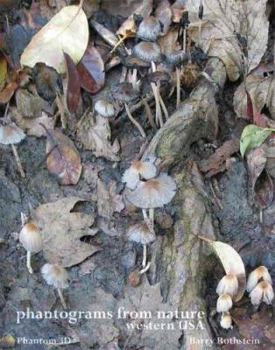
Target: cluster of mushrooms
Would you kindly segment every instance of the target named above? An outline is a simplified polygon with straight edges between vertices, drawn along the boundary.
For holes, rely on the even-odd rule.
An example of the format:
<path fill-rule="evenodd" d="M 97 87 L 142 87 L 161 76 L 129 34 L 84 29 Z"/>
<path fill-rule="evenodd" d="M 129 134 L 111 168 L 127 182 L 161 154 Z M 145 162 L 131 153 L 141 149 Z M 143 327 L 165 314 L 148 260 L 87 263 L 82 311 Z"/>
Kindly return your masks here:
<path fill-rule="evenodd" d="M 248 278 L 246 288 L 250 298 L 252 304 L 257 308 L 263 302 L 269 306 L 274 298 L 274 292 L 272 286 L 272 280 L 267 268 L 264 266 L 260 266 L 251 272 Z M 238 279 L 236 275 L 231 274 L 227 274 L 222 278 L 218 284 L 216 291 L 219 296 L 216 308 L 217 312 L 221 314 L 220 324 L 222 328 L 227 329 L 232 328 L 232 317 L 229 311 L 233 306 L 234 297 L 237 295 L 239 286 Z"/>
<path fill-rule="evenodd" d="M 26 218 L 24 214 L 21 215 L 22 221 L 22 228 L 19 234 L 19 240 L 22 245 L 27 252 L 27 268 L 30 274 L 33 274 L 33 271 L 31 263 L 31 255 L 39 252 L 43 250 L 43 241 L 40 229 L 33 221 Z M 57 289 L 58 294 L 60 298 L 61 303 L 64 309 L 68 308 L 62 293 L 62 290 L 68 287 L 68 274 L 66 270 L 61 266 L 57 264 L 46 263 L 41 269 L 42 275 L 47 284 L 52 286 Z"/>
<path fill-rule="evenodd" d="M 142 269 L 139 271 L 134 271 L 129 277 L 129 281 L 133 286 L 137 286 L 140 281 L 140 276 L 148 270 L 150 266 L 150 262 L 147 262 L 147 246 L 151 243 L 155 241 L 156 237 L 154 226 L 154 212 L 156 208 L 162 207 L 170 202 L 176 193 L 176 182 L 166 173 L 159 173 L 157 168 L 153 161 L 149 160 L 143 161 L 139 160 L 135 160 L 128 169 L 124 172 L 122 180 L 126 185 L 126 199 L 132 204 L 142 210 L 143 220 L 129 227 L 127 234 L 129 240 L 143 245 L 143 250 Z"/>

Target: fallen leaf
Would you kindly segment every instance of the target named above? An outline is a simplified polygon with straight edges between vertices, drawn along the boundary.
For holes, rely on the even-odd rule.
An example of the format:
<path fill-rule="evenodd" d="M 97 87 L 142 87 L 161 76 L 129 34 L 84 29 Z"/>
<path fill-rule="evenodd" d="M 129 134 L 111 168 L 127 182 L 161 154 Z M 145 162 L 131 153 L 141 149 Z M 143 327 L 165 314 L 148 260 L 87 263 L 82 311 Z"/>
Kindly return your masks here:
<path fill-rule="evenodd" d="M 207 159 L 200 162 L 199 165 L 200 170 L 204 173 L 206 177 L 211 177 L 217 174 L 226 170 L 226 163 L 227 161 L 233 154 L 238 152 L 240 143 L 239 139 L 233 139 L 227 141 L 220 147 Z"/>
<path fill-rule="evenodd" d="M 22 66 L 34 67 L 36 63 L 41 62 L 55 68 L 60 74 L 65 72 L 64 52 L 70 55 L 76 65 L 80 61 L 87 47 L 89 36 L 89 31 L 87 18 L 83 10 L 77 6 L 66 6 L 49 21 L 32 39 L 30 43 L 26 48 L 23 53 L 20 61 Z"/>
<path fill-rule="evenodd" d="M 73 142 L 65 135 L 61 131 L 57 130 L 48 130 L 47 135 L 46 152 L 48 155 L 47 159 L 47 163 L 48 171 L 53 175 L 57 176 L 60 184 L 65 185 L 73 185 L 77 184 L 81 175 L 82 168 L 80 156 Z"/>
<path fill-rule="evenodd" d="M 271 139 L 266 149 L 265 155 L 267 159 L 266 165 L 266 169 L 269 175 L 274 179 L 275 177 L 275 146 L 274 139 Z"/>
<path fill-rule="evenodd" d="M 103 118 L 99 116 L 94 117 L 89 114 L 85 114 L 79 122 L 77 128 L 77 135 L 79 139 L 83 145 L 85 149 L 93 151 L 96 157 L 103 157 L 109 160 L 114 161 L 119 161 L 120 159 L 117 154 L 120 148 L 118 141 L 116 140 L 111 144 L 110 142 L 111 132 L 108 120 Z"/>
<path fill-rule="evenodd" d="M 105 42 L 112 46 L 116 46 L 117 42 L 118 44 L 118 39 L 115 34 L 101 24 L 92 19 L 89 22 L 95 31 L 103 38 Z"/>
<path fill-rule="evenodd" d="M 274 129 L 262 128 L 258 127 L 255 125 L 251 124 L 246 126 L 243 130 L 240 141 L 240 152 L 243 158 L 245 154 L 245 153 L 249 151 L 262 145 L 265 140 L 266 140 L 268 136 L 270 136 L 273 130 Z"/>
<path fill-rule="evenodd" d="M 105 74 L 104 63 L 101 56 L 98 51 L 94 46 L 89 46 L 86 51 L 81 61 L 77 66 L 81 87 L 87 91 L 93 94 L 97 93 L 105 84 Z"/>
<path fill-rule="evenodd" d="M 22 116 L 22 117 L 33 118 L 37 118 L 41 117 L 42 113 L 42 111 L 48 112 L 53 114 L 53 110 L 48 103 L 39 96 L 31 93 L 28 90 L 24 89 L 18 89 L 15 94 L 16 104 L 18 111 Z"/>
<path fill-rule="evenodd" d="M 65 53 L 64 54 L 65 59 L 66 63 L 67 73 L 68 84 L 67 82 L 66 98 L 67 106 L 70 113 L 75 113 L 77 110 L 80 103 L 81 98 L 80 81 L 79 75 L 76 67 L 73 61 L 69 55 Z"/>
<path fill-rule="evenodd" d="M 9 102 L 17 88 L 18 88 L 18 84 L 15 82 L 9 82 L 0 93 L 0 103 L 3 104 L 7 104 Z"/>
<path fill-rule="evenodd" d="M 227 275 L 228 274 L 233 274 L 237 276 L 239 282 L 239 286 L 238 293 L 233 300 L 238 301 L 242 298 L 245 291 L 246 285 L 246 276 L 244 264 L 241 257 L 234 248 L 227 244 L 219 241 L 208 242 L 213 249 L 215 253 L 220 260 Z"/>
<path fill-rule="evenodd" d="M 136 29 L 133 12 L 123 23 L 116 33 L 117 35 L 121 35 L 123 37 L 128 36 L 126 35 L 130 32 L 136 33 Z M 147 0 L 149 1 L 142 2 L 142 3 L 134 12 L 135 15 L 139 15 L 143 17 L 149 16 L 152 11 L 153 5 L 153 0 Z"/>
<path fill-rule="evenodd" d="M 236 0 L 203 0 L 203 6 L 204 12 L 202 21 L 198 21 L 198 13 L 200 2 L 195 0 L 189 0 L 186 5 L 188 9 L 191 22 L 188 33 L 195 42 L 210 56 L 215 56 L 220 58 L 226 66 L 227 73 L 230 80 L 235 81 L 239 78 L 241 73 L 247 74 L 259 64 L 267 48 L 269 22 L 266 15 L 266 0 L 234 1 Z"/>
<path fill-rule="evenodd" d="M 257 180 L 263 171 L 265 167 L 267 159 L 266 156 L 266 145 L 263 145 L 259 147 L 250 151 L 247 155 L 247 162 L 249 175 L 252 186 L 253 190 L 257 181 Z"/>
<path fill-rule="evenodd" d="M 124 208 L 125 206 L 122 197 L 122 195 L 116 193 L 116 185 L 115 181 L 111 181 L 108 185 L 108 187 L 99 179 L 98 178 L 97 185 L 97 205 L 98 215 L 103 217 L 106 218 L 111 219 L 113 216 L 114 212 L 121 212 Z"/>
<path fill-rule="evenodd" d="M 40 205 L 34 212 L 33 217 L 41 229 L 43 240 L 43 253 L 46 260 L 51 263 L 57 263 L 64 267 L 70 267 L 80 263 L 88 257 L 100 250 L 100 249 L 84 242 L 79 239 L 84 236 L 93 236 L 97 233 L 97 229 L 90 228 L 94 222 L 94 218 L 91 213 L 90 215 L 80 212 L 74 212 L 72 211 L 77 202 L 85 201 L 83 199 L 75 197 L 61 198 L 55 202 L 48 203 Z"/>

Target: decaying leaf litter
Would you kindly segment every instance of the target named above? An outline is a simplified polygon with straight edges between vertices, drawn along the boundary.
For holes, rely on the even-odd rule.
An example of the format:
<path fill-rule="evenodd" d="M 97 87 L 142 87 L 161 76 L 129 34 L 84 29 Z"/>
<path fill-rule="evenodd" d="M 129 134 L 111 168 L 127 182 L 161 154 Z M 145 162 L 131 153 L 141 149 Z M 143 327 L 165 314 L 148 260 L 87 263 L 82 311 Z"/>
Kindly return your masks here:
<path fill-rule="evenodd" d="M 60 338 L 60 334 L 72 337 L 75 342 L 65 348 L 139 349 L 191 349 L 190 340 L 199 334 L 211 339 L 218 337 L 260 337 L 261 347 L 274 348 L 271 325 L 273 314 L 270 280 L 261 274 L 253 290 L 245 293 L 245 270 L 247 275 L 258 266 L 266 266 L 274 279 L 273 165 L 274 93 L 274 6 L 266 1 L 144 1 L 129 1 L 125 7 L 118 4 L 114 8 L 107 2 L 84 1 L 82 8 L 64 1 L 48 2 L 41 1 L 27 5 L 12 1 L 0 1 L 1 17 L 0 103 L 3 127 L 17 125 L 27 136 L 16 146 L 19 160 L 15 161 L 5 139 L 1 148 L 1 273 L 4 277 L 0 290 L 1 316 L 2 345 L 13 347 L 14 339 L 23 335 L 27 337 Z M 137 311 L 144 307 L 153 313 L 159 310 L 202 310 L 208 315 L 203 320 L 203 330 L 190 329 L 170 331 L 128 331 L 124 319 L 112 318 L 103 322 L 91 319 L 73 325 L 59 320 L 53 324 L 47 320 L 17 325 L 15 310 L 33 309 L 40 310 L 63 309 L 53 285 L 47 285 L 39 271 L 47 263 L 67 268 L 70 279 L 69 287 L 63 291 L 68 308 L 72 310 L 107 310 L 116 314 L 119 307 Z M 177 191 L 171 202 L 158 209 L 152 198 L 145 202 L 125 188 L 123 176 L 132 163 L 131 180 L 140 185 L 138 192 L 163 187 L 168 191 L 166 175 L 175 183 Z M 31 262 L 34 273 L 30 275 L 25 264 L 25 251 L 18 240 L 21 229 L 21 212 L 41 231 L 44 247 L 42 252 L 32 254 Z M 144 244 L 127 239 L 128 228 L 143 221 L 155 232 L 155 239 L 147 245 L 146 269 L 143 273 Z M 141 42 L 152 54 L 143 53 L 142 60 L 134 47 Z M 135 289 L 129 277 L 135 271 L 139 279 Z M 152 26 L 156 29 L 148 34 L 141 29 L 144 24 Z M 158 170 L 148 173 L 147 161 Z M 143 319 L 132 319 L 130 323 L 143 324 Z M 203 349 L 205 345 L 197 344 L 195 349 Z M 237 280 L 238 288 L 232 289 Z"/>

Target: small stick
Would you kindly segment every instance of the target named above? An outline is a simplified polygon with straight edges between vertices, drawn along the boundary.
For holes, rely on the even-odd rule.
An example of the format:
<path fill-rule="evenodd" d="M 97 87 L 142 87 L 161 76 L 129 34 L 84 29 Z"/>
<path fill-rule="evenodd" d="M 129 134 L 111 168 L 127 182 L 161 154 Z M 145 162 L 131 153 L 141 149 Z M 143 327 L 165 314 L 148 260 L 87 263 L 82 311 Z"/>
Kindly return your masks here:
<path fill-rule="evenodd" d="M 144 130 L 140 124 L 136 121 L 132 115 L 128 106 L 125 102 L 124 104 L 127 115 L 132 123 L 134 124 L 139 131 L 142 137 L 145 138 L 146 138 L 146 134 Z"/>
<path fill-rule="evenodd" d="M 144 106 L 145 112 L 150 124 L 153 129 L 156 129 L 156 127 L 153 116 L 151 109 L 146 99 L 143 98 L 142 101 Z"/>
<path fill-rule="evenodd" d="M 27 267 L 30 274 L 33 274 L 33 270 L 31 266 L 31 252 L 29 251 L 27 251 Z"/>
<path fill-rule="evenodd" d="M 67 309 L 67 306 L 63 296 L 62 292 L 60 288 L 57 288 L 57 291 L 62 305 L 64 309 Z"/>
<path fill-rule="evenodd" d="M 22 178 L 26 178 L 24 177 L 26 176 L 22 166 L 22 164 L 19 156 L 15 145 L 13 144 L 11 144 L 12 149 L 16 162 L 18 169 Z"/>

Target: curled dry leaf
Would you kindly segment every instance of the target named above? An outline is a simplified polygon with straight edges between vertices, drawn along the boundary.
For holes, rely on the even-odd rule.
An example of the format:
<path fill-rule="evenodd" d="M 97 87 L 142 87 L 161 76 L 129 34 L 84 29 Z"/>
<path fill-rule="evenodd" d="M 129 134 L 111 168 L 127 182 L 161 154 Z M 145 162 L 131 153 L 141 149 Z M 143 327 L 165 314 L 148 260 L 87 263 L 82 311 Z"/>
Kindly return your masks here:
<path fill-rule="evenodd" d="M 49 130 L 47 134 L 46 153 L 48 154 L 47 159 L 47 165 L 49 172 L 57 177 L 61 185 L 74 185 L 78 183 L 81 174 L 82 168 L 81 159 L 79 154 L 73 142 L 65 135 L 61 131 L 57 130 Z"/>
<path fill-rule="evenodd" d="M 120 159 L 117 154 L 120 148 L 118 141 L 116 140 L 111 144 L 110 140 L 111 136 L 111 132 L 108 120 L 98 116 L 94 118 L 90 114 L 86 114 L 79 122 L 77 128 L 77 134 L 80 141 L 84 145 L 85 149 L 93 151 L 96 157 L 103 157 L 109 160 L 114 161 L 119 161 Z"/>
<path fill-rule="evenodd" d="M 259 64 L 264 53 L 266 51 L 268 38 L 268 29 L 269 23 L 266 14 L 266 6 L 267 0 L 253 0 L 249 1 L 233 0 L 203 0 L 204 9 L 203 22 L 198 22 L 198 11 L 200 2 L 195 0 L 189 0 L 187 6 L 190 16 L 191 24 L 189 28 L 189 33 L 192 39 L 210 56 L 215 56 L 220 58 L 225 64 L 228 76 L 230 80 L 234 81 L 238 79 L 241 73 L 247 74 Z M 243 57 L 245 61 L 243 66 Z M 201 29 L 201 37 L 200 34 L 200 27 Z"/>
<path fill-rule="evenodd" d="M 43 238 L 43 253 L 46 260 L 51 263 L 57 263 L 64 267 L 69 267 L 78 264 L 99 250 L 99 248 L 95 247 L 80 240 L 82 236 L 93 236 L 97 233 L 97 229 L 90 228 L 94 222 L 94 218 L 90 213 L 89 215 L 81 212 L 72 212 L 75 205 L 84 199 L 73 197 L 68 197 L 53 202 L 40 205 L 34 212 L 33 217 L 41 229 Z"/>
<path fill-rule="evenodd" d="M 212 248 L 217 256 L 220 260 L 225 270 L 226 274 L 233 274 L 237 276 L 239 283 L 239 287 L 238 292 L 234 299 L 238 302 L 242 297 L 245 291 L 246 285 L 246 278 L 245 267 L 241 257 L 234 248 L 227 244 L 219 241 L 213 241 L 209 243 Z"/>
<path fill-rule="evenodd" d="M 78 63 L 81 59 L 87 47 L 89 36 L 89 31 L 87 18 L 83 10 L 77 6 L 66 6 L 51 19 L 33 38 L 22 54 L 20 62 L 22 66 L 34 67 L 35 63 L 42 62 L 53 67 L 60 73 L 64 73 L 65 71 L 64 52 L 70 55 L 74 62 Z"/>
<path fill-rule="evenodd" d="M 68 84 L 67 82 L 66 98 L 67 106 L 70 113 L 75 113 L 77 110 L 80 103 L 81 98 L 80 81 L 79 75 L 76 67 L 73 61 L 69 55 L 65 53 L 64 54 L 66 64 L 67 74 Z"/>
<path fill-rule="evenodd" d="M 93 94 L 97 93 L 105 84 L 105 74 L 104 63 L 100 54 L 97 49 L 93 46 L 89 46 L 86 51 L 81 61 L 77 66 L 79 77 L 81 87 L 87 91 Z"/>

